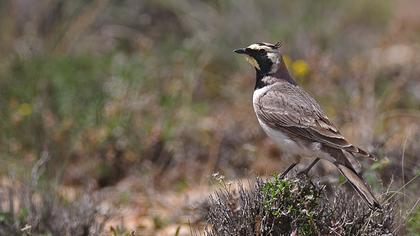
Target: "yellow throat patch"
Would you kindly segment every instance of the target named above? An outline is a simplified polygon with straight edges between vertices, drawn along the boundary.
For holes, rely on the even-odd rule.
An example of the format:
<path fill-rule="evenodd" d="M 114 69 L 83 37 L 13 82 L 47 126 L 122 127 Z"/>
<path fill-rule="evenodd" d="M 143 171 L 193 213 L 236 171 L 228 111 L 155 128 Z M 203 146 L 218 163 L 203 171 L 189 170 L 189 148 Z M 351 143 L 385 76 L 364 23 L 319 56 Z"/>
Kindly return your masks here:
<path fill-rule="evenodd" d="M 246 55 L 246 59 L 248 63 L 249 63 L 253 66 L 259 70 L 260 70 L 259 64 L 258 63 L 255 59 L 251 57 Z"/>

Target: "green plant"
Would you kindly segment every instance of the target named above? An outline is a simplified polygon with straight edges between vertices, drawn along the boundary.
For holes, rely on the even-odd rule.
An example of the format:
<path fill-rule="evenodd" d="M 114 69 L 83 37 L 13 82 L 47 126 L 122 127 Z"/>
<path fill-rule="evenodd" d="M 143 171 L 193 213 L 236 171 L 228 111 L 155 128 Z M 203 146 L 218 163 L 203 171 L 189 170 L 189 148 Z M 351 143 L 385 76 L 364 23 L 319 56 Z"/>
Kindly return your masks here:
<path fill-rule="evenodd" d="M 317 218 L 321 213 L 318 208 L 319 202 L 319 198 L 322 193 L 322 188 L 317 187 L 310 182 L 303 181 L 298 179 L 291 179 L 281 178 L 275 175 L 274 180 L 263 183 L 262 190 L 264 197 L 264 207 L 267 212 L 278 219 L 278 224 L 286 225 L 290 225 L 290 229 L 297 229 L 298 235 L 310 235 L 318 231 L 317 227 L 314 222 L 314 218 Z"/>
<path fill-rule="evenodd" d="M 313 183 L 309 178 L 290 178 L 282 179 L 277 176 L 272 179 L 265 181 L 257 180 L 256 184 L 247 189 L 240 185 L 236 188 L 228 187 L 223 188 L 218 193 L 211 197 L 207 211 L 206 219 L 209 226 L 206 232 L 208 236 L 241 235 L 289 235 L 294 232 L 300 235 L 329 235 L 333 234 L 344 235 L 381 235 L 393 232 L 394 226 L 394 211 L 391 203 L 384 204 L 382 211 L 371 211 L 361 199 L 353 197 L 352 193 L 338 192 L 329 197 L 324 187 Z"/>

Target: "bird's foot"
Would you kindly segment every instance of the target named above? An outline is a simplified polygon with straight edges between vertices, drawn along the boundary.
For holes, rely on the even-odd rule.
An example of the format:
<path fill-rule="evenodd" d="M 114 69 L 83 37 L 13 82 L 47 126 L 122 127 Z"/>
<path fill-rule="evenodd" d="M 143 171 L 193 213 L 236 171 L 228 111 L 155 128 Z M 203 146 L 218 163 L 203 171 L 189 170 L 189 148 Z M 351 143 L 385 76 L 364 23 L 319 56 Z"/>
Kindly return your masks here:
<path fill-rule="evenodd" d="M 282 179 L 288 174 L 288 171 L 289 173 L 291 169 L 292 170 L 297 164 L 298 163 L 293 163 L 281 174 L 280 174 L 279 178 Z"/>

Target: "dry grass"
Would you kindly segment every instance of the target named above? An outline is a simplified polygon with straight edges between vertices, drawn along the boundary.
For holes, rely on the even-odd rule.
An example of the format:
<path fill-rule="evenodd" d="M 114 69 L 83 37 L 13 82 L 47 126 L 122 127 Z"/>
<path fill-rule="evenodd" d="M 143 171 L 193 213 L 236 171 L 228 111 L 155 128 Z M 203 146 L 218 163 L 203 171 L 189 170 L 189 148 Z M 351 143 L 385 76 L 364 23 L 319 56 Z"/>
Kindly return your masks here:
<path fill-rule="evenodd" d="M 12 181 L 9 186 L 0 186 L 0 201 L 2 204 L 0 207 L 0 235 L 43 235 L 47 234 L 58 235 L 102 235 L 104 232 L 104 224 L 108 218 L 107 213 L 100 210 L 97 197 L 86 194 L 71 202 L 67 202 L 64 198 L 57 194 L 57 190 L 38 181 L 43 171 L 46 161 L 48 161 L 48 154 L 44 152 L 44 156 L 36 164 L 31 172 L 31 180 L 21 183 L 16 181 Z"/>

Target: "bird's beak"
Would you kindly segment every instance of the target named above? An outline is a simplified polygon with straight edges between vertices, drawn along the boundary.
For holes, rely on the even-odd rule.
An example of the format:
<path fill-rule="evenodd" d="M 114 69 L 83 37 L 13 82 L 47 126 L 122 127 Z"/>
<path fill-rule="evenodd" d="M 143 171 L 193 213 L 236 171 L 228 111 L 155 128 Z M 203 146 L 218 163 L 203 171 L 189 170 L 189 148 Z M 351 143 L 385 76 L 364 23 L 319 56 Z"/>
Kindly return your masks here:
<path fill-rule="evenodd" d="M 246 48 L 239 48 L 232 51 L 239 54 L 248 54 L 246 52 Z"/>

